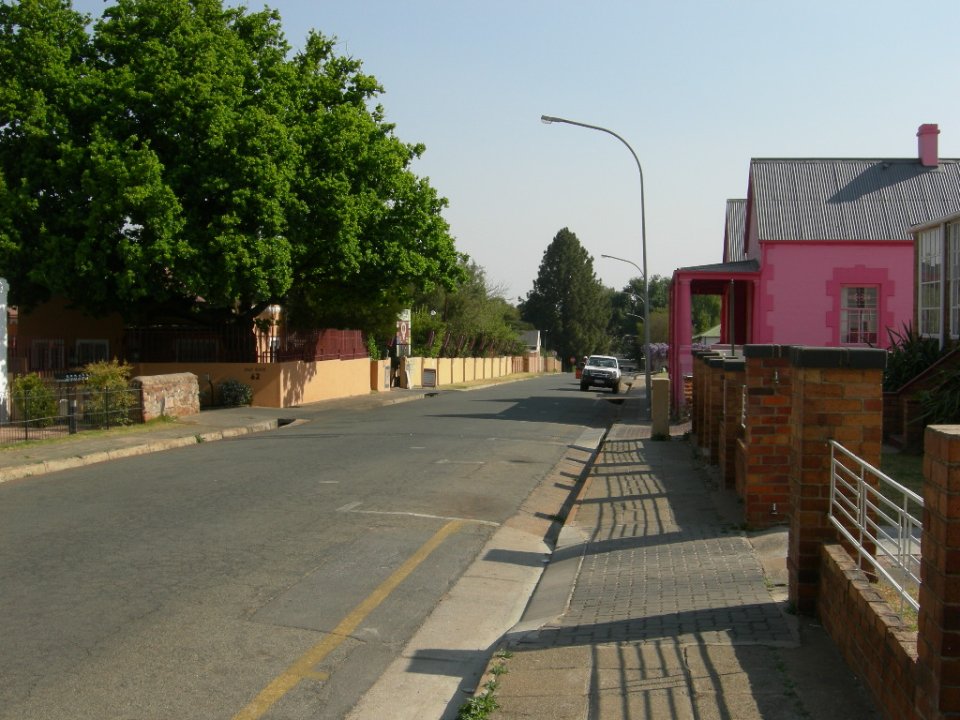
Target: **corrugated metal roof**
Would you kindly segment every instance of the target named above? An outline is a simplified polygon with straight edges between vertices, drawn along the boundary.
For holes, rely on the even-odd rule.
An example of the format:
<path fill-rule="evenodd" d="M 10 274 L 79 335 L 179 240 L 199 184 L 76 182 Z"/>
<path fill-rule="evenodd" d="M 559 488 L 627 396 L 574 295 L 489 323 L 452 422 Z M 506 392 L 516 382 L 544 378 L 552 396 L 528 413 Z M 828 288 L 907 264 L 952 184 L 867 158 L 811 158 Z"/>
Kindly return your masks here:
<path fill-rule="evenodd" d="M 745 238 L 746 199 L 732 199 L 727 201 L 726 208 L 726 218 L 724 262 L 738 262 L 746 259 L 744 248 Z"/>
<path fill-rule="evenodd" d="M 759 240 L 911 240 L 910 227 L 960 211 L 960 159 L 941 160 L 938 167 L 924 167 L 914 160 L 824 159 L 754 159 L 751 163 L 751 180 Z"/>

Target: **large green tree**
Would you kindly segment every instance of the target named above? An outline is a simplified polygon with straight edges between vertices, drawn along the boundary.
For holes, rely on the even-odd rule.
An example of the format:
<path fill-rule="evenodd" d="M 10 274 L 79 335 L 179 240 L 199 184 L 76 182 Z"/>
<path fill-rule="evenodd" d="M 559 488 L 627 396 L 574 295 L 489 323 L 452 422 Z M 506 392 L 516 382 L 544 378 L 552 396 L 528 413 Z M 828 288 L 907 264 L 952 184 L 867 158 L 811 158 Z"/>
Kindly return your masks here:
<path fill-rule="evenodd" d="M 502 288 L 489 286 L 484 269 L 466 257 L 461 262 L 466 279 L 456 290 L 438 289 L 419 295 L 415 301 L 412 329 L 414 353 L 426 356 L 460 356 L 464 355 L 483 356 L 520 353 L 522 349 L 520 334 L 522 325 L 518 309 L 504 299 Z"/>
<path fill-rule="evenodd" d="M 613 309 L 611 320 L 610 333 L 616 340 L 616 346 L 622 354 L 634 358 L 638 363 L 642 361 L 645 335 L 644 330 L 644 288 L 642 276 L 631 279 L 621 292 L 611 290 L 611 301 Z M 651 334 L 651 343 L 666 342 L 669 334 L 667 324 L 671 279 L 660 275 L 651 275 L 649 287 Z"/>
<path fill-rule="evenodd" d="M 559 353 L 563 362 L 586 354 L 607 352 L 612 345 L 608 331 L 611 315 L 611 304 L 608 291 L 596 277 L 592 258 L 583 247 L 574 233 L 565 228 L 558 232 L 544 253 L 536 280 L 520 309 L 522 318 L 546 334 L 545 344 Z"/>
<path fill-rule="evenodd" d="M 424 147 L 400 142 L 375 100 L 383 90 L 356 60 L 335 56 L 333 41 L 311 32 L 301 51 L 292 54 L 275 11 L 224 7 L 221 0 L 116 0 L 93 26 L 65 0 L 0 0 L 0 271 L 12 281 L 11 302 L 28 306 L 58 294 L 93 312 L 116 309 L 132 321 L 165 319 L 250 320 L 268 304 L 281 303 L 298 324 L 369 327 L 409 302 L 415 287 L 454 287 L 464 276 L 443 212 L 445 200 L 409 167 Z"/>

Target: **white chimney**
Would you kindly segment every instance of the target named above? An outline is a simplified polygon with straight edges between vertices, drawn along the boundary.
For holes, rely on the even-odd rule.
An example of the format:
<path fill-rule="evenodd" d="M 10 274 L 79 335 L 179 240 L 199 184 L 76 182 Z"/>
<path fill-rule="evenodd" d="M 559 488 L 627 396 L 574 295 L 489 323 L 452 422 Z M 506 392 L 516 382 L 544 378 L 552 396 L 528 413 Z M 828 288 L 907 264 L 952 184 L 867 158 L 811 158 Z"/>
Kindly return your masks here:
<path fill-rule="evenodd" d="M 917 131 L 919 162 L 926 167 L 935 167 L 939 164 L 938 151 L 938 140 L 939 130 L 937 124 L 922 124 Z"/>

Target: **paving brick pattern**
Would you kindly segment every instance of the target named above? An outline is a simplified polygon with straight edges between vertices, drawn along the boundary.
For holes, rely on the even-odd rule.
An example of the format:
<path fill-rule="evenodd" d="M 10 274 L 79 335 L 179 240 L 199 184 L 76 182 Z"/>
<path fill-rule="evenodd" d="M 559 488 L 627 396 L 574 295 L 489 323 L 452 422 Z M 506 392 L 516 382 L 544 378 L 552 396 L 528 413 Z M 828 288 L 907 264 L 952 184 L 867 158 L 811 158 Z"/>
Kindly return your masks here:
<path fill-rule="evenodd" d="M 798 639 L 768 591 L 761 568 L 746 537 L 720 517 L 704 483 L 704 476 L 690 461 L 686 442 L 657 442 L 641 437 L 644 426 L 618 426 L 618 436 L 609 438 L 591 474 L 590 483 L 574 521 L 592 537 L 584 547 L 579 574 L 565 614 L 554 623 L 542 629 L 540 639 L 555 645 L 606 642 L 669 639 L 684 643 L 789 645 Z"/>
<path fill-rule="evenodd" d="M 650 425 L 619 423 L 611 428 L 547 571 L 573 582 L 564 611 L 555 616 L 536 615 L 536 630 L 525 626 L 508 639 L 507 672 L 499 677 L 497 720 L 831 720 L 877 720 L 878 715 L 817 623 L 784 615 L 768 587 L 759 558 L 737 524 L 743 512 L 714 487 L 712 477 L 694 457 L 691 445 L 675 434 L 671 442 L 650 440 Z M 551 596 L 558 583 L 547 578 L 545 594 Z"/>

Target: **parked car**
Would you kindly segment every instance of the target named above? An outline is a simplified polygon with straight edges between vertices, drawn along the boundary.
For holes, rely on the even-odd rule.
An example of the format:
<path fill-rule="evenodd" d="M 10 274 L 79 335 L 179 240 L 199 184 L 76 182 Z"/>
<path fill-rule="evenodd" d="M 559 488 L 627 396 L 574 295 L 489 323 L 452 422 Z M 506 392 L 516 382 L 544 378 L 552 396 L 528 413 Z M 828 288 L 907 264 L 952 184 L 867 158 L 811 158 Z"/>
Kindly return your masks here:
<path fill-rule="evenodd" d="M 593 386 L 609 387 L 614 394 L 619 393 L 621 384 L 621 371 L 616 357 L 600 355 L 590 355 L 584 367 L 580 380 L 580 388 L 582 392 Z"/>

